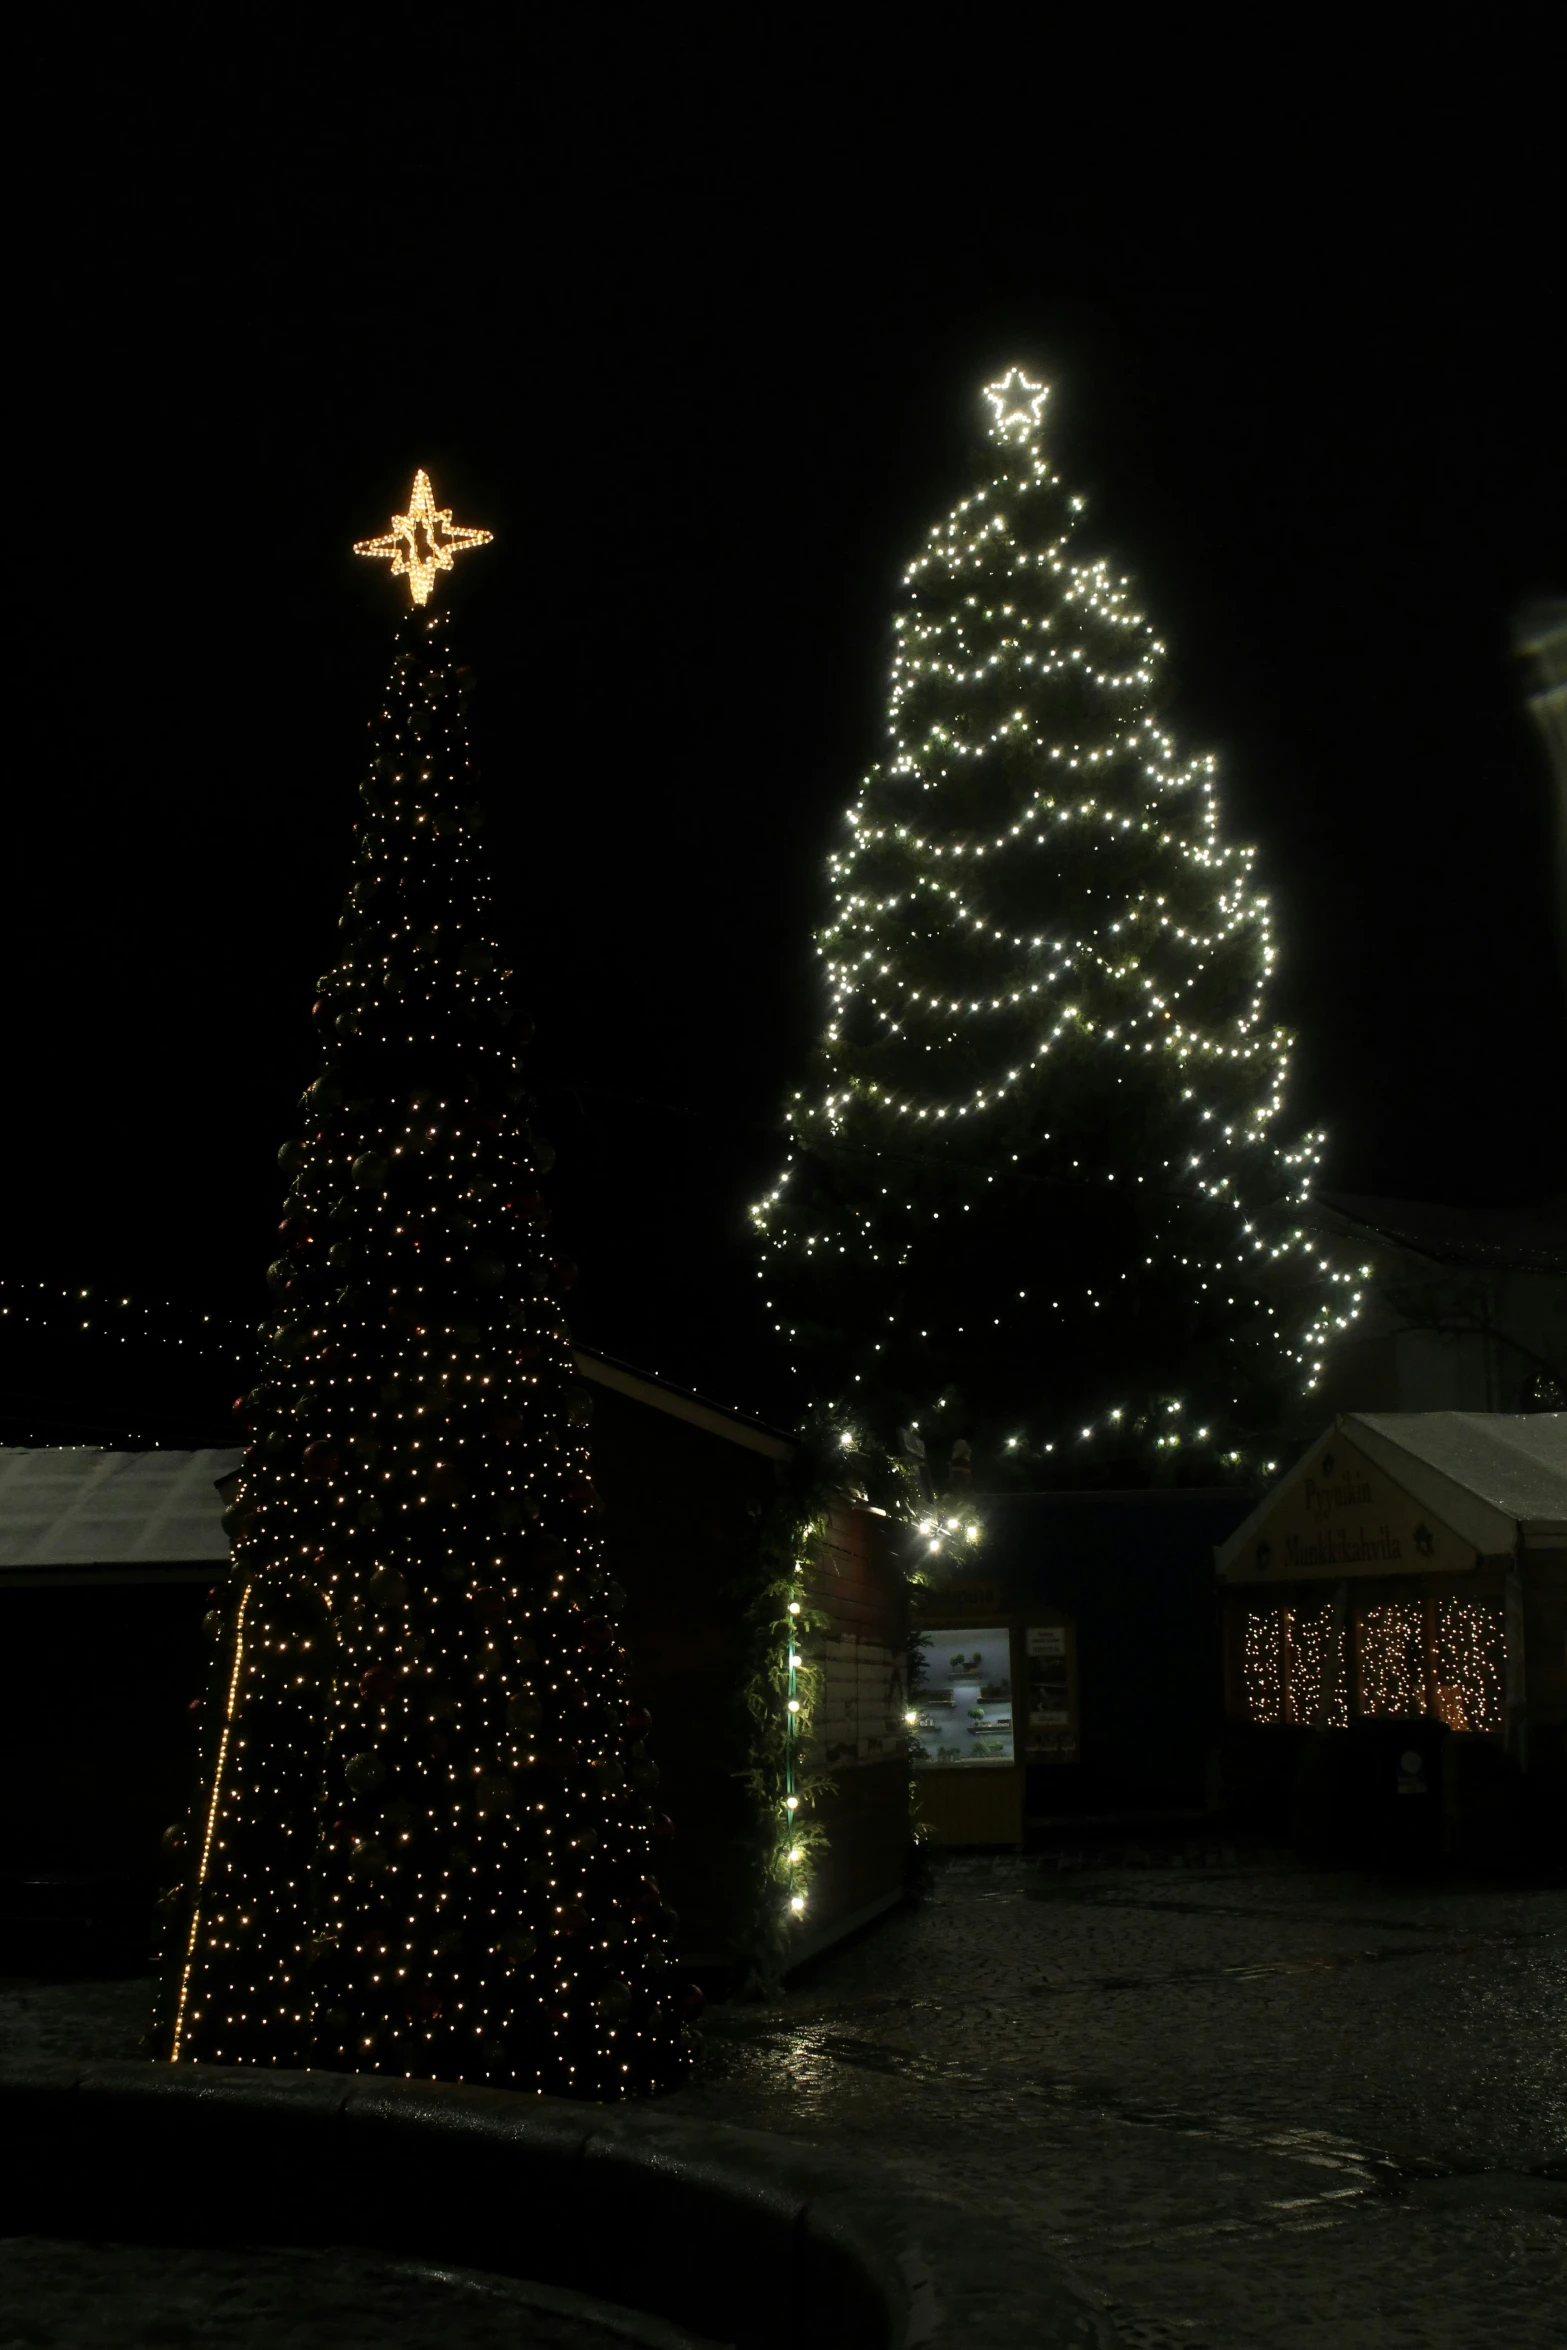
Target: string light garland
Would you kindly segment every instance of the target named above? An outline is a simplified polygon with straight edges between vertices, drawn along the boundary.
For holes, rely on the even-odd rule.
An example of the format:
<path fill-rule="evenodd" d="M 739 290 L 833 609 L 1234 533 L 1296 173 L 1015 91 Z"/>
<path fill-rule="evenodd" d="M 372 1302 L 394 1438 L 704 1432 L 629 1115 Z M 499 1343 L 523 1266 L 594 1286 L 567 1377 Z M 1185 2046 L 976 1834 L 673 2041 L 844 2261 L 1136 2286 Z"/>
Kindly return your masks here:
<path fill-rule="evenodd" d="M 1347 1726 L 1349 1715 L 1347 1682 L 1343 1669 L 1342 1644 L 1337 1608 L 1331 1599 L 1309 1606 L 1297 1606 L 1282 1610 L 1280 1626 L 1287 1683 L 1287 1718 L 1300 1726 L 1340 1728 Z"/>
<path fill-rule="evenodd" d="M 1436 1603 L 1435 1644 L 1436 1711 L 1452 1730 L 1497 1735 L 1504 1729 L 1505 1610 L 1501 1600 L 1446 1597 Z"/>
<path fill-rule="evenodd" d="M 1419 1599 L 1391 1601 L 1366 1607 L 1358 1618 L 1359 1711 L 1366 1716 L 1417 1716 L 1426 1713 L 1425 1608 Z"/>
<path fill-rule="evenodd" d="M 0 1317 L 65 1334 L 92 1331 L 121 1343 L 164 1345 L 185 1349 L 240 1353 L 249 1328 L 243 1320 L 185 1308 L 170 1299 L 148 1300 L 103 1291 L 102 1287 L 0 1277 Z"/>
<path fill-rule="evenodd" d="M 1292 1039 L 1266 1015 L 1277 951 L 1252 849 L 1223 839 L 1213 757 L 1182 755 L 1156 711 L 1165 650 L 1111 566 L 1075 550 L 1084 501 L 1067 494 L 1043 447 L 1047 386 L 1016 366 L 987 386 L 987 477 L 936 526 L 905 572 L 894 631 L 885 756 L 866 775 L 826 869 L 833 906 L 816 939 L 827 1004 L 809 1081 L 789 1103 L 789 1163 L 753 1211 L 769 1315 L 802 1382 L 881 1424 L 912 1418 L 969 1442 L 987 1473 L 1075 1480 L 1109 1460 L 1142 1477 L 1254 1479 L 1307 1424 L 1328 1346 L 1355 1321 L 1366 1274 L 1336 1258 L 1303 1220 L 1325 1137 L 1283 1133 Z M 1039 1183 L 1074 1185 L 1070 1216 L 1040 1213 Z"/>
<path fill-rule="evenodd" d="M 1438 1718 L 1453 1730 L 1497 1736 L 1504 1728 L 1504 1608 L 1499 1598 L 1428 1594 L 1365 1603 L 1355 1614 L 1358 1691 L 1354 1711 L 1360 1718 Z M 1325 1599 L 1302 1605 L 1270 1600 L 1245 1607 L 1241 1635 L 1242 1700 L 1246 1719 L 1259 1724 L 1293 1723 L 1304 1727 L 1345 1728 L 1351 1719 L 1350 1689 L 1339 1610 L 1334 1601 Z"/>
<path fill-rule="evenodd" d="M 353 551 L 359 555 L 390 560 L 393 577 L 407 576 L 413 605 L 422 607 L 428 601 L 437 573 L 454 569 L 455 554 L 493 542 L 493 535 L 489 530 L 453 525 L 451 508 L 437 509 L 430 479 L 422 468 L 415 475 L 407 513 L 393 515 L 388 532 L 377 538 L 356 542 Z"/>
<path fill-rule="evenodd" d="M 884 1526 L 911 1584 L 923 1580 L 932 1555 L 953 1556 L 964 1531 L 954 1520 L 954 1540 L 925 1513 L 914 1465 L 904 1456 L 885 1452 L 834 1412 L 811 1410 L 758 1535 L 759 1580 L 748 1608 L 750 1658 L 742 1694 L 750 1719 L 750 1756 L 743 1778 L 753 1797 L 756 1825 L 754 1899 L 749 1939 L 752 1988 L 769 1993 L 778 1987 L 811 1916 L 812 1885 L 831 1838 L 819 1808 L 837 1789 L 814 1731 L 825 1682 L 826 1640 L 835 1628 L 833 1615 L 817 1601 L 833 1510 L 856 1505 L 872 1508 Z M 923 1837 L 911 1791 L 910 1842 Z"/>
<path fill-rule="evenodd" d="M 0 1340 L 25 1348 L 27 1411 L 10 1417 L 5 1441 L 19 1445 L 90 1441 L 97 1446 L 141 1447 L 152 1442 L 147 1423 L 155 1422 L 167 1442 L 170 1430 L 216 1427 L 236 1380 L 255 1355 L 254 1331 L 241 1319 L 200 1310 L 171 1300 L 130 1296 L 101 1285 L 15 1278 L 0 1279 Z M 63 1384 L 57 1399 L 39 1387 L 39 1368 L 46 1354 Z M 179 1376 L 177 1391 L 162 1384 L 171 1373 Z M 203 1403 L 200 1390 L 221 1401 Z"/>
<path fill-rule="evenodd" d="M 811 1736 L 823 1684 L 822 1643 L 832 1628 L 832 1616 L 811 1602 L 809 1579 L 816 1555 L 827 1534 L 826 1508 L 791 1527 L 792 1556 L 784 1573 L 767 1581 L 757 1607 L 764 1646 L 762 1667 L 746 1693 L 752 1721 L 751 1760 L 747 1776 L 757 1803 L 762 1836 L 763 1880 L 754 1952 L 758 1975 L 776 1982 L 786 1954 L 808 1910 L 812 1877 L 826 1843 L 826 1825 L 814 1815 L 816 1804 L 837 1789 L 812 1751 Z"/>
<path fill-rule="evenodd" d="M 550 1144 L 534 1129 L 521 1060 L 530 1024 L 516 1015 L 490 906 L 463 712 L 466 677 L 449 650 L 446 616 L 414 610 L 403 623 L 374 742 L 337 960 L 317 984 L 322 1067 L 301 1100 L 302 1134 L 279 1154 L 288 1183 L 260 1376 L 240 1407 L 246 1440 L 239 1490 L 225 1520 L 233 1542 L 233 1581 L 208 1621 L 214 1644 L 199 1787 L 188 1822 L 165 1838 L 185 1872 L 168 1890 L 158 2046 L 173 2061 L 315 2066 L 609 2099 L 669 2087 L 689 2066 L 691 2008 L 670 1954 L 676 1923 L 653 1874 L 653 1845 L 665 1834 L 646 1712 L 630 1705 L 618 1618 L 625 1596 L 605 1565 L 589 1448 L 590 1393 L 577 1379 L 562 1302 L 575 1269 L 548 1244 Z"/>
<path fill-rule="evenodd" d="M 1244 1710 L 1249 1721 L 1267 1724 L 1286 1722 L 1305 1727 L 1345 1727 L 1349 1719 L 1348 1687 L 1343 1668 L 1343 1646 L 1335 1603 L 1329 1599 L 1302 1606 L 1269 1601 L 1244 1610 L 1241 1652 Z"/>
<path fill-rule="evenodd" d="M 1242 1663 L 1246 1716 L 1255 1723 L 1276 1723 L 1283 1719 L 1283 1664 L 1280 1641 L 1279 1610 L 1273 1606 L 1247 1609 L 1244 1617 Z"/>

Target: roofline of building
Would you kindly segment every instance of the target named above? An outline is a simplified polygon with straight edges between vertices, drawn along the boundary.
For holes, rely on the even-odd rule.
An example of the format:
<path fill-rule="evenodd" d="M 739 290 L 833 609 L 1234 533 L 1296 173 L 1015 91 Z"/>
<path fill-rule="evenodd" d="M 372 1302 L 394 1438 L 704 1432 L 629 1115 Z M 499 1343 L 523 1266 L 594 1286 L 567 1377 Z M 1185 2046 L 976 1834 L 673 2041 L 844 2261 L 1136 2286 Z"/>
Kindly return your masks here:
<path fill-rule="evenodd" d="M 615 1358 L 574 1347 L 573 1357 L 579 1376 L 780 1464 L 793 1458 L 797 1441 L 768 1424 L 717 1404 Z M 208 1562 L 187 1562 L 181 1567 L 145 1565 L 147 1572 L 99 1561 L 80 1561 L 70 1565 L 0 1568 L 0 1587 L 17 1588 L 23 1583 L 101 1582 L 202 1580 L 227 1562 L 227 1548 Z M 83 1445 L 0 1448 L 49 1452 L 72 1450 L 104 1456 L 160 1451 L 193 1455 L 200 1452 L 234 1453 L 234 1446 L 153 1447 L 141 1448 Z M 225 1505 L 231 1501 L 241 1473 L 241 1460 L 212 1483 Z"/>
<path fill-rule="evenodd" d="M 1215 1572 L 1224 1574 L 1245 1549 L 1279 1498 L 1325 1441 L 1335 1435 L 1356 1445 L 1372 1462 L 1425 1507 L 1442 1516 L 1454 1533 L 1471 1542 L 1482 1558 L 1516 1556 L 1521 1550 L 1567 1546 L 1567 1523 L 1552 1517 L 1514 1518 L 1375 1425 L 1377 1419 L 1418 1418 L 1426 1415 L 1340 1412 L 1328 1430 L 1301 1453 L 1224 1542 L 1214 1546 Z"/>
<path fill-rule="evenodd" d="M 572 1350 L 579 1373 L 586 1379 L 781 1463 L 792 1458 L 798 1441 L 766 1423 L 717 1404 L 615 1358 L 578 1348 Z"/>
<path fill-rule="evenodd" d="M 1442 1519 L 1454 1533 L 1472 1544 L 1479 1558 L 1517 1555 L 1526 1523 L 1473 1490 L 1461 1480 L 1400 1442 L 1398 1435 L 1377 1425 L 1378 1420 L 1416 1415 L 1351 1413 L 1339 1414 L 1337 1429 L 1386 1475 Z"/>
<path fill-rule="evenodd" d="M 1562 1267 L 1541 1261 L 1567 1250 L 1567 1240 L 1515 1243 L 1510 1249 L 1503 1240 L 1489 1241 L 1480 1233 L 1429 1231 L 1419 1237 L 1395 1228 L 1400 1218 L 1408 1215 L 1513 1217 L 1559 1218 L 1567 1230 L 1567 1220 L 1559 1194 L 1524 1203 L 1513 1209 L 1456 1207 L 1451 1203 L 1380 1195 L 1316 1192 L 1311 1195 L 1311 1207 L 1338 1228 L 1437 1267 L 1559 1276 Z M 1366 1214 L 1336 1203 L 1355 1198 Z M 1494 1255 L 1478 1253 L 1490 1247 Z"/>
<path fill-rule="evenodd" d="M 590 1381 L 774 1460 L 785 1461 L 794 1455 L 795 1441 L 766 1423 L 717 1404 L 621 1360 L 582 1348 L 573 1348 L 573 1358 L 579 1374 Z M 220 1492 L 238 1478 L 237 1468 L 216 1482 Z"/>
<path fill-rule="evenodd" d="M 1248 1489 L 1239 1485 L 1212 1485 L 1206 1486 L 1079 1488 L 1063 1487 L 989 1490 L 976 1493 L 971 1497 L 974 1510 L 995 1501 L 1067 1501 L 1163 1502 L 1173 1499 L 1204 1501 L 1245 1499 Z"/>
<path fill-rule="evenodd" d="M 125 1566 L 94 1564 L 0 1568 L 0 1591 L 25 1588 L 110 1587 L 192 1584 L 223 1585 L 229 1570 L 229 1553 L 203 1561 L 155 1565 L 139 1562 Z"/>

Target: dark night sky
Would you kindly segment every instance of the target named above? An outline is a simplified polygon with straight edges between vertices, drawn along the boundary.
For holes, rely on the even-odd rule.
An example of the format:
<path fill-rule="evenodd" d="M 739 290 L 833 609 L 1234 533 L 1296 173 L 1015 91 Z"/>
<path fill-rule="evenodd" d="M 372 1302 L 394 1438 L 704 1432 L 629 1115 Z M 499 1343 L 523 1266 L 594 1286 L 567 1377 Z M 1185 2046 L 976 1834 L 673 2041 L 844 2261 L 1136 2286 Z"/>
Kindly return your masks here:
<path fill-rule="evenodd" d="M 1086 541 L 1129 566 L 1171 650 L 1176 732 L 1218 752 L 1228 826 L 1257 843 L 1279 916 L 1279 1012 L 1301 1030 L 1296 1113 L 1331 1130 L 1330 1186 L 1496 1201 L 1562 1188 L 1564 1008 L 1553 955 L 1548 780 L 1507 645 L 1518 602 L 1567 585 L 1553 111 L 1563 62 L 1556 10 L 1471 10 L 1279 20 L 1241 52 L 1214 25 L 1149 41 L 1135 12 L 1071 41 L 1049 11 L 934 16 L 928 48 L 898 19 L 572 12 L 502 49 L 464 15 L 390 9 L 377 39 L 281 10 L 222 55 L 156 54 L 143 27 L 37 54 L 35 162 L 17 296 L 30 331 L 11 546 L 25 592 L 12 703 L 7 1280 L 98 1280 L 255 1319 L 280 1187 L 273 1159 L 314 1062 L 307 1013 L 345 887 L 358 772 L 396 608 L 386 574 L 346 552 L 403 500 L 414 465 L 497 544 L 461 567 L 451 599 L 479 675 L 484 781 L 506 934 L 540 1029 L 534 1072 L 561 1145 L 555 1227 L 583 1263 L 578 1334 L 728 1398 L 778 1407 L 754 1344 L 744 1208 L 778 1156 L 767 1132 L 816 1020 L 809 935 L 834 825 L 877 741 L 893 580 L 922 531 L 968 486 L 977 384 L 1015 358 L 1050 378 L 1057 458 L 1090 505 Z"/>

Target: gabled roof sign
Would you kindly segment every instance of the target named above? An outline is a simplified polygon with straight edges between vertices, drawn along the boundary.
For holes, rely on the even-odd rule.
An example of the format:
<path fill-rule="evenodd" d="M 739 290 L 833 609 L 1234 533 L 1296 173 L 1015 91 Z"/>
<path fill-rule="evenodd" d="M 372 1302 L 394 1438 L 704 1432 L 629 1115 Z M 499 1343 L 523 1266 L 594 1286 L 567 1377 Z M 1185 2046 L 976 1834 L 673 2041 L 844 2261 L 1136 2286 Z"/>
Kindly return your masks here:
<path fill-rule="evenodd" d="M 0 1568 L 225 1562 L 230 1542 L 222 1527 L 223 1502 L 215 1486 L 239 1467 L 240 1453 L 233 1449 L 115 1451 L 89 1447 L 0 1447 Z"/>
<path fill-rule="evenodd" d="M 1567 1414 L 1430 1413 L 1343 1413 L 1214 1554 L 1220 1580 L 1245 1581 L 1346 1575 L 1459 1571 L 1530 1547 L 1567 1547 Z"/>

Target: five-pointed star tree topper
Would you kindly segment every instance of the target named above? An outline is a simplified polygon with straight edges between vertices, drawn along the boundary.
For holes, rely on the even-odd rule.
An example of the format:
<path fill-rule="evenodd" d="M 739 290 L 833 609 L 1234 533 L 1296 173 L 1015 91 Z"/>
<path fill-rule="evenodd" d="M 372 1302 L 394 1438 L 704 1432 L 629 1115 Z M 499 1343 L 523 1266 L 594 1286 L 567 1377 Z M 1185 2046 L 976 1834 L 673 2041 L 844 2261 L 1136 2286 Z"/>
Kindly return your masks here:
<path fill-rule="evenodd" d="M 1033 382 L 1020 367 L 1014 366 L 1002 377 L 985 388 L 984 396 L 992 407 L 991 432 L 995 437 L 1014 441 L 1030 439 L 1038 429 L 1049 386 Z"/>
<path fill-rule="evenodd" d="M 454 553 L 491 542 L 493 534 L 486 530 L 452 525 L 451 509 L 436 509 L 429 476 L 421 469 L 416 472 L 408 512 L 392 518 L 390 530 L 381 537 L 354 543 L 355 554 L 391 559 L 393 576 L 408 576 L 413 603 L 426 604 L 437 572 L 452 570 Z"/>

